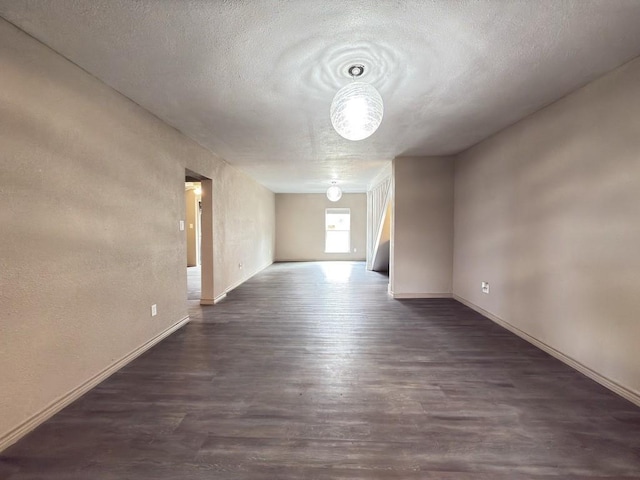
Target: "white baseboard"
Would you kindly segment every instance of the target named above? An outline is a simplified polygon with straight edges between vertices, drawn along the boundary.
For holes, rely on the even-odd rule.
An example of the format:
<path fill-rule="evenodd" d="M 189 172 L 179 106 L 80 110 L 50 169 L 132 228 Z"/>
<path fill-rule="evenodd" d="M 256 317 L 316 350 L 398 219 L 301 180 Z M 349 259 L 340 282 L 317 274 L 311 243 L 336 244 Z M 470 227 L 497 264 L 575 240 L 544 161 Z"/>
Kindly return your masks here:
<path fill-rule="evenodd" d="M 398 293 L 390 292 L 391 296 L 395 299 L 431 299 L 440 298 L 452 298 L 452 293 L 429 293 L 425 292 L 411 293 Z"/>
<path fill-rule="evenodd" d="M 640 393 L 623 386 L 616 382 L 596 372 L 583 364 L 521 330 L 508 322 L 498 317 L 469 301 L 459 296 L 454 294 L 453 298 L 463 304 L 476 311 L 506 329 L 571 367 L 617 394 L 635 404 L 640 406 Z"/>
<path fill-rule="evenodd" d="M 226 288 L 224 292 L 213 299 L 200 299 L 200 305 L 206 306 L 209 305 L 214 305 L 222 301 L 227 297 L 227 293 L 231 291 L 239 286 L 266 268 L 270 266 L 274 262 L 270 262 L 260 267 L 254 271 L 249 275 L 239 280 L 230 286 Z"/>
<path fill-rule="evenodd" d="M 254 276 L 258 273 L 270 266 L 274 262 L 270 262 L 258 268 L 248 275 L 244 277 L 228 287 L 222 295 L 216 298 L 215 302 L 222 300 L 226 295 L 228 293 L 242 284 Z"/>
<path fill-rule="evenodd" d="M 213 299 L 209 299 L 201 298 L 199 302 L 200 305 L 205 306 L 215 305 L 226 298 L 226 292 L 219 295 Z"/>
<path fill-rule="evenodd" d="M 0 451 L 10 446 L 28 433 L 89 391 L 114 373 L 171 334 L 189 322 L 190 318 L 187 316 L 163 331 L 142 345 L 138 347 L 123 357 L 83 383 L 57 399 L 42 410 L 31 417 L 24 422 L 1 437 L 0 438 Z"/>

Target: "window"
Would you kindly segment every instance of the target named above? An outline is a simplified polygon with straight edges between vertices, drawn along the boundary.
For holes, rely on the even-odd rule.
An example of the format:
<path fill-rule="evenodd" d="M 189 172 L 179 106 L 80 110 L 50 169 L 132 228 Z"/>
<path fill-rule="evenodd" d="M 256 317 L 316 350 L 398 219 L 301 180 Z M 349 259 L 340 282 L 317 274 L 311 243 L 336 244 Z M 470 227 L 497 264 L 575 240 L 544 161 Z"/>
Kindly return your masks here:
<path fill-rule="evenodd" d="M 350 209 L 346 208 L 328 208 L 325 212 L 325 253 L 350 253 Z"/>

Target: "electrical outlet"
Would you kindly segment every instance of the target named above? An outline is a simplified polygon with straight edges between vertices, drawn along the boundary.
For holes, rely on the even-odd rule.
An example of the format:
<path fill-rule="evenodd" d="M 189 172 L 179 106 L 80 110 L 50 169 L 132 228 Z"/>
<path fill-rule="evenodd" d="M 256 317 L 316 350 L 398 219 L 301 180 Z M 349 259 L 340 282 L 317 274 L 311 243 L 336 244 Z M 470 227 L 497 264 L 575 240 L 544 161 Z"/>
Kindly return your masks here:
<path fill-rule="evenodd" d="M 482 293 L 489 294 L 489 283 L 483 281 L 481 285 L 481 287 Z"/>
<path fill-rule="evenodd" d="M 155 304 L 154 303 L 151 307 L 151 315 L 152 317 L 157 315 L 157 305 Z"/>
<path fill-rule="evenodd" d="M 243 268 L 243 265 L 241 261 L 238 265 L 238 268 L 241 269 Z"/>
<path fill-rule="evenodd" d="M 357 252 L 357 248 L 354 247 L 353 250 L 354 254 L 355 253 Z"/>

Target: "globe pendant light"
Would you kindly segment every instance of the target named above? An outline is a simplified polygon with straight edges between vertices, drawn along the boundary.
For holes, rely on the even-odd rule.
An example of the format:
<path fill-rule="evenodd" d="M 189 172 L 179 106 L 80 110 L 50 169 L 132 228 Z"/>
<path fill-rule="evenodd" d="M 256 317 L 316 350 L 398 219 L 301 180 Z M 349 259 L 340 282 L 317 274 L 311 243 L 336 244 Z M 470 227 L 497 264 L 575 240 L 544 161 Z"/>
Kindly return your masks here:
<path fill-rule="evenodd" d="M 335 181 L 333 181 L 331 186 L 327 189 L 326 195 L 329 200 L 333 202 L 337 202 L 342 196 L 342 190 L 337 186 Z"/>
<path fill-rule="evenodd" d="M 365 139 L 374 133 L 380 125 L 383 115 L 383 102 L 379 92 L 371 85 L 357 80 L 337 91 L 331 105 L 330 114 L 332 124 L 337 133 L 346 139 L 355 141 Z M 354 65 L 349 68 L 348 72 L 354 79 L 361 76 L 364 72 L 364 65 Z"/>

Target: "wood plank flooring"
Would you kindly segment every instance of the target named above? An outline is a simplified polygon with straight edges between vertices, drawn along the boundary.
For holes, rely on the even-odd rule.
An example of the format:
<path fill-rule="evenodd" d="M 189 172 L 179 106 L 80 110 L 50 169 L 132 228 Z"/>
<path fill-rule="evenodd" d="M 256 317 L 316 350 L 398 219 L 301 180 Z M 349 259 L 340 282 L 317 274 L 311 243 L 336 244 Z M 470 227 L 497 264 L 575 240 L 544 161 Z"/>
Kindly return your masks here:
<path fill-rule="evenodd" d="M 200 300 L 201 296 L 201 266 L 195 266 L 193 267 L 187 267 L 187 297 L 189 301 Z"/>
<path fill-rule="evenodd" d="M 640 409 L 453 300 L 392 300 L 386 294 L 388 278 L 365 270 L 362 263 L 275 264 L 232 292 L 224 302 L 212 307 L 192 306 L 192 321 L 0 455 L 0 478 L 12 480 L 219 479 L 291 480 L 368 479 L 375 480 L 640 479 Z"/>

